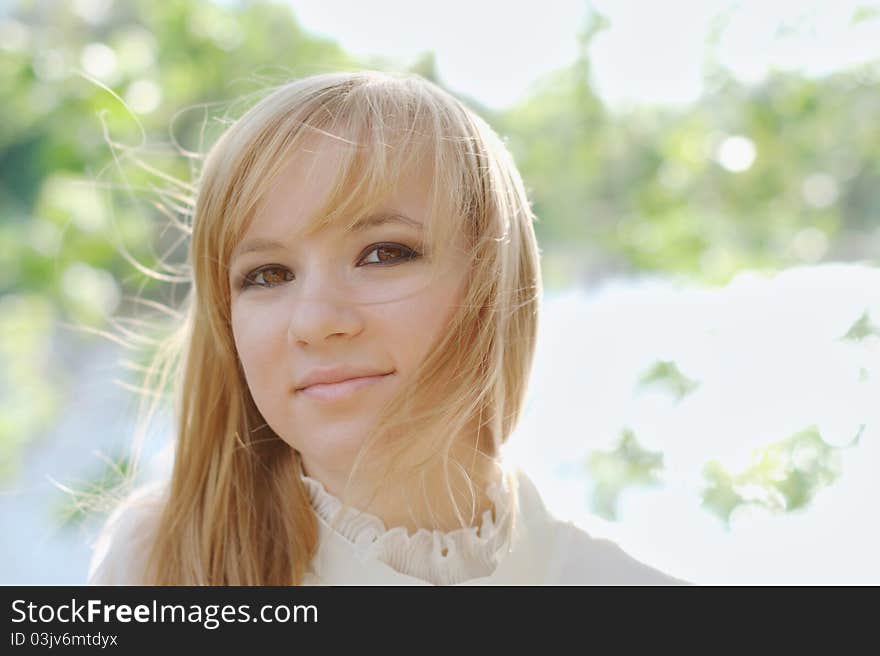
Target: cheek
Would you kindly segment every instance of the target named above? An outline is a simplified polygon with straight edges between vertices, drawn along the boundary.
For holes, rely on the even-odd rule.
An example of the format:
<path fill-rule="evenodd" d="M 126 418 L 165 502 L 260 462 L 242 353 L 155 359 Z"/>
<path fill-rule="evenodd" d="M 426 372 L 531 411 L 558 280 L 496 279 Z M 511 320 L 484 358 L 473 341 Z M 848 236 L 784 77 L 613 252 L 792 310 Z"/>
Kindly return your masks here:
<path fill-rule="evenodd" d="M 278 331 L 279 321 L 273 319 L 270 313 L 253 311 L 249 309 L 232 307 L 232 330 L 237 352 L 243 367 L 247 383 L 256 402 L 259 398 L 261 389 L 277 389 L 277 385 L 268 384 L 278 377 L 281 371 L 279 366 L 284 346 L 284 331 Z"/>
<path fill-rule="evenodd" d="M 404 301 L 395 312 L 393 325 L 389 324 L 388 333 L 395 340 L 395 349 L 400 357 L 405 359 L 407 369 L 412 369 L 425 359 L 433 346 L 443 337 L 462 300 L 462 285 L 450 284 Z"/>

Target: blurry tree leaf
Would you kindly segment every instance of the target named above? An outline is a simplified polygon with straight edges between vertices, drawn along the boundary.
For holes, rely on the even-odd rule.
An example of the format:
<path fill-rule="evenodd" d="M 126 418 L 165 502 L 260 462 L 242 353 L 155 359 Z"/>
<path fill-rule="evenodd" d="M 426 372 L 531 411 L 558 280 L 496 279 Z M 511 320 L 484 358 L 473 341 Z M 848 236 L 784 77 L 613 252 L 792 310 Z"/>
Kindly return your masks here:
<path fill-rule="evenodd" d="M 410 66 L 409 71 L 419 75 L 435 83 L 439 83 L 439 74 L 437 66 L 436 55 L 433 51 L 425 53 L 419 57 L 415 63 Z"/>
<path fill-rule="evenodd" d="M 679 401 L 699 387 L 699 383 L 689 378 L 682 373 L 674 361 L 657 361 L 640 377 L 637 387 L 655 386 L 668 392 L 678 401 Z"/>
<path fill-rule="evenodd" d="M 589 477 L 594 482 L 591 502 L 592 510 L 607 520 L 615 520 L 617 516 L 617 505 L 620 494 L 627 488 L 635 486 L 652 486 L 659 483 L 658 473 L 663 469 L 663 453 L 644 450 L 638 443 L 632 430 L 624 429 L 617 447 L 612 451 L 594 451 L 589 455 L 585 464 Z"/>
<path fill-rule="evenodd" d="M 853 25 L 880 17 L 880 7 L 868 5 L 864 5 L 856 8 L 851 18 L 851 22 Z"/>
<path fill-rule="evenodd" d="M 843 340 L 860 341 L 865 339 L 871 336 L 880 337 L 880 327 L 871 321 L 868 310 L 865 310 L 861 316 L 856 320 L 841 339 Z"/>
<path fill-rule="evenodd" d="M 826 444 L 815 427 L 811 427 L 785 439 L 755 451 L 752 464 L 740 473 L 729 472 L 716 460 L 711 461 L 704 467 L 704 477 L 707 482 L 702 501 L 704 506 L 728 525 L 732 513 L 739 505 L 756 504 L 774 512 L 790 512 L 806 506 L 819 490 L 833 483 L 841 474 L 839 449 Z"/>

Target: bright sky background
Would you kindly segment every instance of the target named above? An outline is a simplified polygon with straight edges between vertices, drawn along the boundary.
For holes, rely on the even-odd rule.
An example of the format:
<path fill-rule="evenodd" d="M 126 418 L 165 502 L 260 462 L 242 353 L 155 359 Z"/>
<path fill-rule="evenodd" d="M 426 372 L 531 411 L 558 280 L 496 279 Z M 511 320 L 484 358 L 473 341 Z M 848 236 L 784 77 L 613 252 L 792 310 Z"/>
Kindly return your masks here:
<path fill-rule="evenodd" d="M 876 470 L 880 457 L 880 339 L 840 340 L 863 311 L 880 318 L 880 269 L 860 265 L 826 264 L 810 267 L 794 267 L 773 276 L 744 271 L 723 289 L 708 289 L 684 281 L 656 278 L 611 280 L 588 291 L 573 289 L 544 297 L 534 369 L 522 421 L 505 446 L 505 460 L 523 467 L 541 491 L 546 504 L 557 516 L 573 520 L 594 535 L 611 537 L 639 559 L 690 582 L 725 584 L 880 584 L 880 523 L 876 522 L 880 485 Z M 772 497 L 762 486 L 737 485 L 737 493 L 753 501 L 734 510 L 729 531 L 699 502 L 706 485 L 702 467 L 715 458 L 734 476 L 754 462 L 755 451 L 815 425 L 825 443 L 841 449 L 841 476 L 798 511 L 780 513 L 762 509 L 760 502 Z M 605 522 L 587 510 L 588 481 L 583 464 L 594 449 L 613 450 L 624 426 L 634 431 L 641 448 L 663 453 L 662 487 L 631 487 L 620 498 L 618 522 Z M 699 386 L 679 402 L 662 390 L 639 388 L 637 380 L 657 359 L 671 360 Z M 794 457 L 811 458 L 808 448 Z M 864 426 L 858 445 L 852 443 Z"/>
<path fill-rule="evenodd" d="M 298 19 L 307 30 L 331 37 L 355 55 L 387 55 L 406 65 L 428 50 L 435 50 L 441 79 L 453 89 L 498 109 L 518 100 L 541 75 L 574 62 L 578 52 L 577 37 L 594 7 L 611 22 L 609 28 L 596 37 L 591 53 L 594 80 L 601 97 L 616 107 L 637 103 L 683 104 L 696 99 L 702 91 L 702 70 L 709 53 L 743 80 L 758 81 L 773 67 L 819 75 L 846 66 L 880 58 L 880 2 L 873 0 L 672 0 L 658 3 L 630 0 L 557 0 L 518 3 L 493 0 L 447 0 L 443 3 L 406 0 L 290 0 Z M 715 45 L 710 46 L 713 30 L 726 25 Z"/>

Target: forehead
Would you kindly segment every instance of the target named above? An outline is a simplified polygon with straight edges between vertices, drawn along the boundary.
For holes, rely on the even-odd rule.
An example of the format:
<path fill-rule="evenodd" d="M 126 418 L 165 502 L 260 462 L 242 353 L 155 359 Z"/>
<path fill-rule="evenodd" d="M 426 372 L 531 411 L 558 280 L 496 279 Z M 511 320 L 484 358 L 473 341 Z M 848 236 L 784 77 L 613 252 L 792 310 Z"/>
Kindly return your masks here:
<path fill-rule="evenodd" d="M 409 167 L 399 172 L 388 166 L 379 167 L 369 161 L 369 153 L 359 152 L 359 147 L 330 137 L 311 138 L 295 151 L 281 169 L 258 204 L 245 235 L 281 229 L 290 233 L 289 237 L 304 237 L 326 228 L 362 229 L 375 222 L 377 210 L 395 210 L 424 224 L 430 212 L 432 177 L 424 167 Z"/>

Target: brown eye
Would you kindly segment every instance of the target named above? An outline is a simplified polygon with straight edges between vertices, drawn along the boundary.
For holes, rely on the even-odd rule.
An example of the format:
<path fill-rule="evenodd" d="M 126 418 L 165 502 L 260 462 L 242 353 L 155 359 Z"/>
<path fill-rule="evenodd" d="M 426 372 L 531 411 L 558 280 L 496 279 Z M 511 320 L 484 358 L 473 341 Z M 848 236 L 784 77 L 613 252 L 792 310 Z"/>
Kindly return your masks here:
<path fill-rule="evenodd" d="M 393 264 L 418 258 L 420 253 L 400 244 L 387 243 L 385 244 L 377 244 L 370 247 L 361 260 L 362 264 Z"/>
<path fill-rule="evenodd" d="M 289 272 L 284 267 L 274 266 L 269 266 L 249 274 L 244 280 L 244 287 L 256 286 L 261 287 L 272 287 L 292 279 L 292 276 L 288 278 Z"/>
<path fill-rule="evenodd" d="M 395 246 L 383 246 L 376 249 L 377 256 L 380 261 L 394 260 L 403 257 L 403 249 Z"/>

